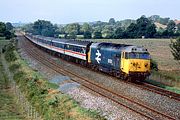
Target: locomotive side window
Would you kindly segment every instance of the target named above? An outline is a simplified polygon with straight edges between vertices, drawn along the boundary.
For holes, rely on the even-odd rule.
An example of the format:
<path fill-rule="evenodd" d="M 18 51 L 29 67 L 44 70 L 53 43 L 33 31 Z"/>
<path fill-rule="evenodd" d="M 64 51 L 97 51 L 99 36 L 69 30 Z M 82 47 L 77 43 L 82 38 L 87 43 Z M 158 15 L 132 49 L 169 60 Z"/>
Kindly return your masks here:
<path fill-rule="evenodd" d="M 140 55 L 139 53 L 139 58 L 142 59 L 150 59 L 150 55 L 147 53 L 141 53 Z"/>
<path fill-rule="evenodd" d="M 124 52 L 122 52 L 121 55 L 122 58 L 124 58 Z"/>
<path fill-rule="evenodd" d="M 125 53 L 125 59 L 128 59 L 129 58 L 129 54 L 127 53 Z"/>
<path fill-rule="evenodd" d="M 132 53 L 134 52 L 130 53 L 129 54 L 129 58 L 133 58 L 131 59 L 135 58 L 139 58 L 139 54 L 137 53 Z"/>
<path fill-rule="evenodd" d="M 132 52 L 130 53 L 125 53 L 125 59 L 150 59 L 150 57 L 148 53 L 142 53 Z"/>

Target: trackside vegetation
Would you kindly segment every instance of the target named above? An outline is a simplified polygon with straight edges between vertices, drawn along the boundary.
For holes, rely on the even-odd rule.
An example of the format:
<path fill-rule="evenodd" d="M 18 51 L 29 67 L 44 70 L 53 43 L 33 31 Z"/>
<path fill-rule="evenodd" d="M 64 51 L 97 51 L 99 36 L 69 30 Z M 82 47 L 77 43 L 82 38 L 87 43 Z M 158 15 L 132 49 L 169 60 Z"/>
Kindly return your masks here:
<path fill-rule="evenodd" d="M 174 59 L 178 61 L 180 65 L 180 37 L 176 39 L 176 41 L 171 40 L 171 42 L 170 46 L 172 54 L 174 57 Z"/>
<path fill-rule="evenodd" d="M 22 60 L 15 49 L 15 44 L 11 43 L 5 47 L 4 50 L 5 58 L 8 62 L 10 71 L 14 74 L 13 78 L 18 85 L 20 89 L 24 94 L 33 107 L 35 107 L 37 112 L 41 115 L 43 119 L 48 120 L 104 120 L 105 118 L 100 116 L 96 111 L 88 110 L 83 108 L 78 105 L 78 103 L 69 96 L 62 93 L 57 90 L 58 86 L 58 85 L 51 83 L 48 82 L 48 80 L 44 79 L 38 72 L 30 68 L 25 61 Z"/>
<path fill-rule="evenodd" d="M 4 69 L 2 62 L 1 55 L 2 57 L 1 51 L 0 54 L 0 119 L 3 120 L 22 120 L 24 119 L 24 115 L 22 115 L 19 107 L 16 103 L 16 99 L 15 99 L 16 97 L 12 91 L 9 79 L 8 80 L 7 74 Z M 0 40 L 0 51 L 1 49 L 4 45 L 8 44 L 9 41 L 5 41 L 3 38 L 1 42 Z"/>
<path fill-rule="evenodd" d="M 10 88 L 9 81 L 5 72 L 4 71 L 3 66 L 1 61 L 0 62 L 0 118 L 1 120 L 6 119 L 11 120 L 9 119 L 14 120 L 22 120 L 24 119 L 23 115 L 20 114 L 19 108 L 15 102 L 16 102 L 15 97 Z M 0 59 L 1 60 L 1 58 Z"/>

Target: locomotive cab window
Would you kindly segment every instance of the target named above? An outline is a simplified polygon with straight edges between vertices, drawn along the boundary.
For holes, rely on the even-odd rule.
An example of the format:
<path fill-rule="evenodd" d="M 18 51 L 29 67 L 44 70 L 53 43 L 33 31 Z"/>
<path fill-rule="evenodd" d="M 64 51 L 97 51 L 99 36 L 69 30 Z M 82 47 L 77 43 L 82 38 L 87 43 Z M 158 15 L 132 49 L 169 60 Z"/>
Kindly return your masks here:
<path fill-rule="evenodd" d="M 121 54 L 123 59 L 124 57 L 125 59 L 125 52 L 123 52 Z"/>
<path fill-rule="evenodd" d="M 125 59 L 150 59 L 150 57 L 149 53 L 139 53 L 135 52 L 131 52 L 129 53 L 125 53 Z"/>
<path fill-rule="evenodd" d="M 127 53 L 124 53 L 125 57 L 124 55 L 125 59 L 127 59 L 129 58 L 129 53 L 125 52 Z"/>

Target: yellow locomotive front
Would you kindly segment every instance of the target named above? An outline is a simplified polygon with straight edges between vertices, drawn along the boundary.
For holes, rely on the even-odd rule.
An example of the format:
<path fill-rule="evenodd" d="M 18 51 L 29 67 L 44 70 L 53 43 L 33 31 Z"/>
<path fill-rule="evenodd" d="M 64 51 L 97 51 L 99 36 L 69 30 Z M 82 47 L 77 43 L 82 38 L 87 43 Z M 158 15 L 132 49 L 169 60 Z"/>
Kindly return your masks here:
<path fill-rule="evenodd" d="M 121 56 L 122 54 L 121 59 L 121 70 L 125 75 L 126 76 L 129 78 L 137 80 L 143 80 L 148 76 L 150 75 L 150 56 L 147 50 L 148 49 L 146 49 L 142 47 L 134 46 L 130 46 L 126 48 L 122 51 Z"/>

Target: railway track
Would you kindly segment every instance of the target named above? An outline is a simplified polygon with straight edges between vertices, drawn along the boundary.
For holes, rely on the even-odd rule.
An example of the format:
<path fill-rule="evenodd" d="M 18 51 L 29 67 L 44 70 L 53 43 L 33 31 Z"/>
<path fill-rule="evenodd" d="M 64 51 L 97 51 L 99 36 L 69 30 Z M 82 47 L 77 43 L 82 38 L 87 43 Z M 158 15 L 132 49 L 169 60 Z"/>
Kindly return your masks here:
<path fill-rule="evenodd" d="M 100 95 L 105 97 L 124 107 L 141 115 L 149 119 L 177 119 L 173 117 L 168 115 L 165 113 L 160 112 L 150 107 L 132 100 L 125 96 L 123 96 L 112 91 L 112 90 L 105 88 L 102 86 L 96 83 L 95 83 L 88 79 L 77 75 L 70 71 L 63 69 L 56 63 L 51 59 L 50 59 L 43 54 L 34 50 L 32 46 L 28 40 L 28 42 L 27 44 L 24 40 L 23 42 L 24 46 L 23 44 L 24 49 L 30 56 L 34 58 L 42 64 L 43 64 L 48 67 L 57 72 L 64 75 L 68 75 L 72 80 L 93 91 L 96 93 L 100 94 Z M 24 38 L 22 36 L 21 40 L 26 38 Z"/>
<path fill-rule="evenodd" d="M 175 93 L 164 89 L 153 85 L 145 82 L 141 83 L 140 85 L 136 84 L 132 84 L 146 90 L 156 93 L 161 95 L 166 96 L 170 98 L 178 101 L 179 103 L 180 99 L 180 94 Z"/>

